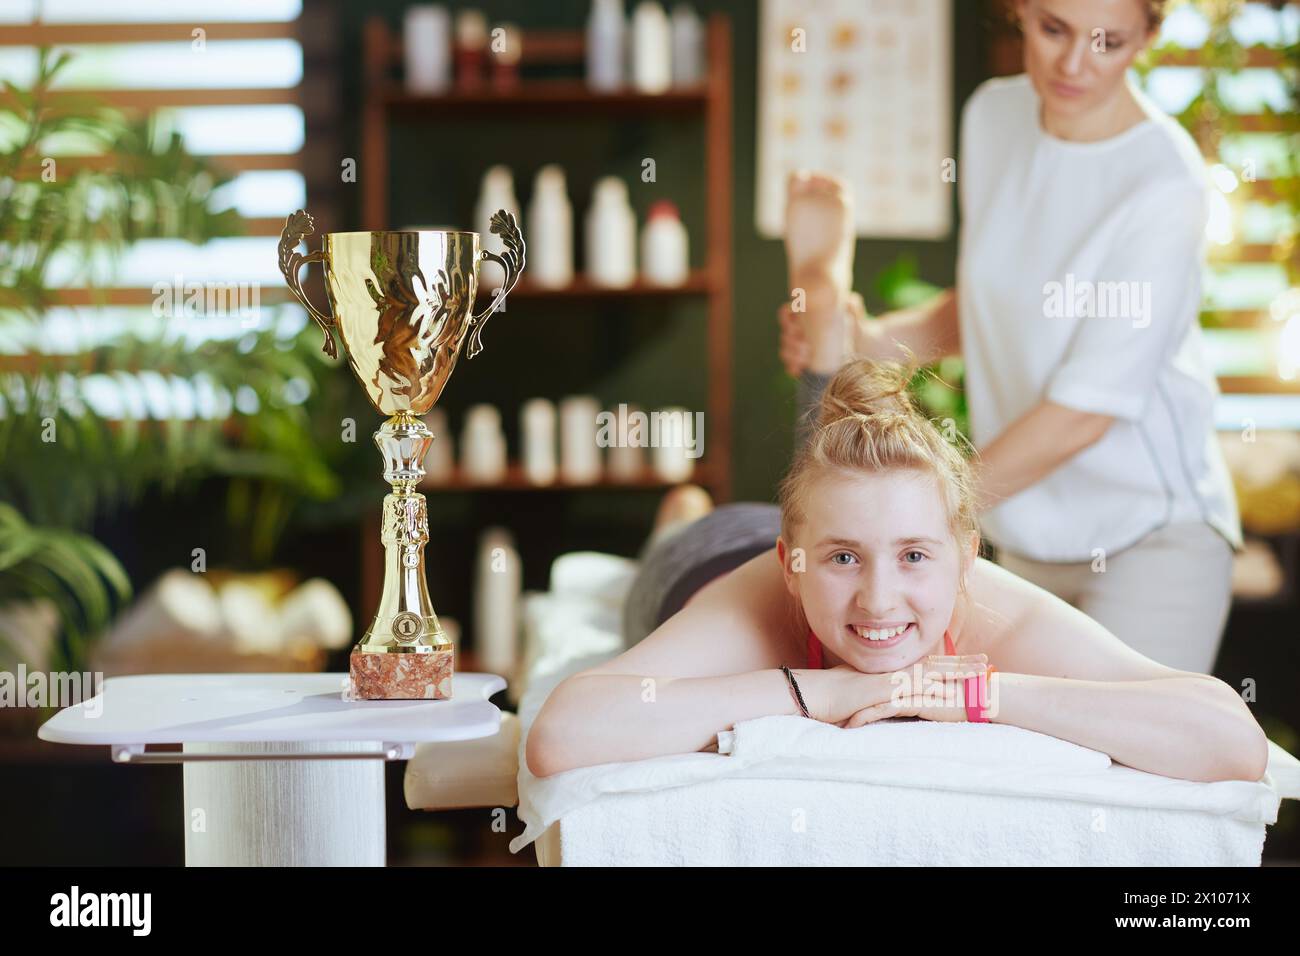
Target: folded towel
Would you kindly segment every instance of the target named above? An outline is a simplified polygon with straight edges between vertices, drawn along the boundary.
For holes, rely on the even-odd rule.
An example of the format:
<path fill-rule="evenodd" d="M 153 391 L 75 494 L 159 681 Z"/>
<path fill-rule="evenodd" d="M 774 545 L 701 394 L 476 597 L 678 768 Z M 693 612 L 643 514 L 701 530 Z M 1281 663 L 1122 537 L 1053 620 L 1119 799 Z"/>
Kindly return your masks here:
<path fill-rule="evenodd" d="M 1269 753 L 1265 780 L 1270 781 L 1283 798 L 1300 799 L 1300 760 L 1271 740 L 1268 745 Z"/>
<path fill-rule="evenodd" d="M 585 666 L 593 666 L 622 652 L 623 644 L 620 628 L 621 611 L 601 599 L 587 595 L 562 595 L 538 592 L 524 592 L 521 621 L 525 637 L 523 665 L 510 690 L 511 699 L 523 706 L 522 700 L 530 695 L 532 686 L 538 682 L 545 684 L 548 692 L 559 681 L 546 679 L 563 672 L 564 676 L 576 672 L 569 666 L 576 660 L 591 660 Z"/>
<path fill-rule="evenodd" d="M 632 559 L 598 552 L 582 551 L 563 554 L 553 561 L 550 573 L 549 592 L 556 595 L 590 597 L 620 610 L 640 563 Z"/>
<path fill-rule="evenodd" d="M 1086 771 L 1106 770 L 1111 764 L 1109 755 L 1067 741 L 1009 725 L 948 723 L 905 718 L 886 719 L 857 728 L 847 729 L 797 716 L 774 715 L 737 723 L 733 731 L 718 732 L 718 752 L 753 762 L 779 757 L 852 758 L 879 761 L 913 759 L 919 756 L 938 761 L 980 765 L 1000 764 L 1031 765 L 1039 770 Z"/>

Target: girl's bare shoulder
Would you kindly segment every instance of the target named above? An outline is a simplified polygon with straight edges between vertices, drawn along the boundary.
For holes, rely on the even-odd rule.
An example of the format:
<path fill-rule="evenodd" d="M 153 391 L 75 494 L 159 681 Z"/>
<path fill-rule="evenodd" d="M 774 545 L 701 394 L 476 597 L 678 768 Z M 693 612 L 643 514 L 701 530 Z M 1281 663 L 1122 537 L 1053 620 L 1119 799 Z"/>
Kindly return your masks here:
<path fill-rule="evenodd" d="M 958 653 L 987 653 L 990 663 L 1005 671 L 1072 679 L 1103 681 L 1147 680 L 1194 675 L 1169 668 L 1143 656 L 1084 613 L 1048 591 L 988 561 L 978 559 L 970 577 L 962 637 L 956 640 Z"/>
<path fill-rule="evenodd" d="M 962 654 L 987 653 L 991 662 L 1001 667 L 999 661 L 1007 652 L 1015 630 L 1014 624 L 1023 613 L 1029 597 L 1018 585 L 1027 583 L 994 563 L 978 557 L 970 572 L 966 589 L 959 597 L 952 630 L 956 650 Z"/>

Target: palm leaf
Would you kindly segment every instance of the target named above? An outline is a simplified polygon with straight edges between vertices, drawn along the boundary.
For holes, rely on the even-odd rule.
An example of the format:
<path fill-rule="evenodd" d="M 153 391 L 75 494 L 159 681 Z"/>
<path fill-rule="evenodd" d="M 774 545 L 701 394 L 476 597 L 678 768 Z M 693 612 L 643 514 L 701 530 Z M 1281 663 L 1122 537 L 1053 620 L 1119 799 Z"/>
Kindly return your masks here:
<path fill-rule="evenodd" d="M 46 599 L 52 602 L 59 612 L 63 645 L 59 649 L 60 663 L 76 667 L 82 663 L 90 639 L 110 623 L 117 608 L 130 598 L 132 589 L 126 574 L 112 554 L 91 537 L 62 529 L 30 526 L 12 505 L 0 503 L 0 589 L 0 604 L 16 599 Z"/>

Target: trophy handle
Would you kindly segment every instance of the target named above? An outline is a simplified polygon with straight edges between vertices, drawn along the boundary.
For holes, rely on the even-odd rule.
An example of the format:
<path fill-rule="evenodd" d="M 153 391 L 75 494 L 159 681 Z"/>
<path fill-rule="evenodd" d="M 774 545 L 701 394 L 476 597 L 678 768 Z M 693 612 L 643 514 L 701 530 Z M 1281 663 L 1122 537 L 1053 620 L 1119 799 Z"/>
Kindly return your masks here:
<path fill-rule="evenodd" d="M 482 350 L 481 333 L 486 320 L 503 305 L 506 295 L 514 288 L 525 265 L 525 242 L 519 231 L 515 217 L 506 210 L 499 210 L 490 218 L 490 232 L 501 237 L 506 247 L 504 256 L 485 250 L 480 251 L 480 261 L 493 260 L 499 263 L 505 271 L 505 281 L 483 312 L 471 315 L 469 322 L 472 330 L 466 356 L 473 358 Z"/>
<path fill-rule="evenodd" d="M 321 348 L 332 358 L 337 358 L 337 348 L 332 332 L 335 325 L 333 317 L 317 309 L 308 299 L 302 287 L 299 277 L 299 268 L 313 262 L 325 262 L 324 248 L 303 256 L 296 251 L 305 238 L 315 232 L 314 218 L 301 209 L 292 213 L 287 219 L 278 244 L 278 255 L 280 269 L 290 290 L 324 332 L 325 340 Z"/>

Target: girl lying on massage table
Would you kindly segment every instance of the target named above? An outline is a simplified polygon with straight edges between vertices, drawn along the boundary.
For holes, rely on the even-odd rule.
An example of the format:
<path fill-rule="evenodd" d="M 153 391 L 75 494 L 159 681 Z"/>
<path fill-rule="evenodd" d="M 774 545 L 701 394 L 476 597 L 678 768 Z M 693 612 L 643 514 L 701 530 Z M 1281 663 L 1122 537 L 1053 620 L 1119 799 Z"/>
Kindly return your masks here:
<path fill-rule="evenodd" d="M 708 750 L 735 723 L 767 715 L 799 715 L 851 729 L 892 716 L 944 721 L 991 720 L 1047 734 L 1102 752 L 1128 767 L 1192 781 L 1259 780 L 1267 763 L 1267 738 L 1237 692 L 1215 677 L 1169 668 L 1147 658 L 1061 599 L 980 557 L 969 463 L 914 406 L 907 389 L 911 369 L 856 360 L 839 370 L 821 397 L 814 426 L 782 482 L 777 504 L 731 504 L 712 509 L 703 490 L 689 485 L 665 499 L 660 525 L 648 543 L 625 608 L 625 653 L 567 678 L 550 694 L 527 734 L 526 761 L 536 777 L 589 765 Z"/>

